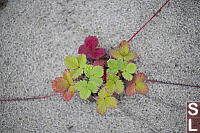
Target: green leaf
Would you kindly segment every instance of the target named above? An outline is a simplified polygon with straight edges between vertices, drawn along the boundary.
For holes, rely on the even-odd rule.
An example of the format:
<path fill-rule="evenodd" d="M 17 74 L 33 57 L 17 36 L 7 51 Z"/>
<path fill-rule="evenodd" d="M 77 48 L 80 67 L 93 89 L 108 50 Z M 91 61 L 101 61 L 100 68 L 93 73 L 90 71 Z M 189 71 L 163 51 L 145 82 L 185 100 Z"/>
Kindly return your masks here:
<path fill-rule="evenodd" d="M 126 68 L 126 71 L 131 74 L 135 73 L 136 71 L 136 65 L 133 63 L 129 63 Z"/>
<path fill-rule="evenodd" d="M 115 92 L 119 94 L 121 94 L 124 90 L 124 86 L 122 81 L 117 79 L 111 80 L 112 79 L 108 80 L 107 79 L 106 88 L 107 92 L 111 94 L 113 94 Z"/>
<path fill-rule="evenodd" d="M 91 95 L 91 91 L 89 89 L 85 88 L 84 90 L 79 91 L 79 94 L 81 98 L 85 100 Z"/>
<path fill-rule="evenodd" d="M 92 74 L 93 72 L 93 76 L 98 77 L 102 77 L 104 73 L 103 68 L 100 66 L 95 66 L 93 69 Z"/>
<path fill-rule="evenodd" d="M 74 69 L 78 68 L 79 65 L 78 62 L 77 58 L 73 56 L 67 56 L 64 61 L 64 62 L 68 69 Z"/>
<path fill-rule="evenodd" d="M 87 88 L 91 91 L 93 92 L 91 93 L 97 93 L 98 89 L 98 88 L 93 81 L 89 81 L 88 83 L 88 87 Z"/>
<path fill-rule="evenodd" d="M 109 74 L 107 77 L 107 81 L 112 80 L 110 81 L 115 81 L 119 79 L 119 77 L 113 74 Z"/>
<path fill-rule="evenodd" d="M 107 92 L 104 87 L 103 89 L 101 89 L 99 93 L 99 97 L 96 102 L 98 111 L 100 114 L 104 114 L 106 112 L 107 108 L 108 107 L 113 109 L 117 108 L 118 101 L 113 97 L 109 97 L 112 96 L 108 93 Z"/>
<path fill-rule="evenodd" d="M 77 57 L 78 63 L 80 68 L 84 68 L 86 64 L 87 61 L 86 56 L 87 55 L 81 54 Z"/>
<path fill-rule="evenodd" d="M 91 65 L 86 65 L 85 69 L 84 67 L 84 72 L 87 77 L 92 77 L 93 75 L 93 70 L 92 72 L 93 66 Z"/>
<path fill-rule="evenodd" d="M 116 86 L 115 91 L 118 95 L 119 94 L 123 93 L 124 89 L 124 86 L 122 81 L 121 80 L 117 80 L 116 82 Z"/>
<path fill-rule="evenodd" d="M 128 63 L 127 61 L 123 61 L 121 69 L 122 72 L 126 70 Z"/>
<path fill-rule="evenodd" d="M 129 81 L 133 79 L 132 78 L 133 76 L 127 72 L 123 72 L 122 75 L 125 79 Z"/>
<path fill-rule="evenodd" d="M 101 86 L 103 82 L 102 78 L 91 77 L 90 80 L 91 81 L 97 86 L 100 87 Z"/>
<path fill-rule="evenodd" d="M 132 60 L 136 58 L 136 53 L 134 52 L 130 52 L 124 57 L 124 61 L 125 59 L 127 61 Z"/>
<path fill-rule="evenodd" d="M 106 112 L 106 103 L 104 99 L 105 98 L 98 98 L 96 102 L 97 106 L 98 113 L 103 114 Z"/>
<path fill-rule="evenodd" d="M 75 79 L 82 75 L 83 73 L 83 69 L 79 68 L 71 70 L 70 74 L 71 74 L 73 79 Z"/>
<path fill-rule="evenodd" d="M 111 96 L 111 94 L 107 92 L 105 88 L 104 88 L 102 89 L 101 89 L 99 93 L 98 92 L 99 97 L 103 98 L 106 97 Z"/>
<path fill-rule="evenodd" d="M 113 74 L 110 74 L 110 76 L 109 74 L 107 78 L 106 89 L 108 92 L 109 93 L 111 94 L 115 92 L 119 94 L 123 92 L 124 90 L 124 86 L 122 81 L 118 79 L 120 78 L 119 77 Z"/>
<path fill-rule="evenodd" d="M 113 73 L 113 74 L 117 74 L 119 70 L 120 70 L 122 66 L 122 62 L 124 62 L 120 59 L 116 60 L 112 59 L 109 59 L 107 63 L 109 68 L 107 71 L 108 74 Z"/>
<path fill-rule="evenodd" d="M 87 81 L 83 80 L 80 81 L 75 84 L 75 88 L 80 91 L 85 89 L 86 87 L 87 89 Z"/>
<path fill-rule="evenodd" d="M 116 100 L 114 97 L 106 97 L 105 99 L 106 107 L 113 108 L 111 109 L 116 109 L 118 104 L 117 98 Z"/>
<path fill-rule="evenodd" d="M 69 70 L 65 69 L 65 71 L 63 73 L 63 78 L 67 80 L 70 85 L 73 86 L 74 84 L 70 73 Z"/>
<path fill-rule="evenodd" d="M 116 86 L 115 87 L 115 82 L 111 80 L 108 80 L 106 84 L 106 89 L 108 93 L 113 94 L 115 90 Z"/>
<path fill-rule="evenodd" d="M 123 40 L 120 45 L 120 50 L 119 48 L 120 53 L 122 56 L 126 56 L 128 54 L 129 50 L 129 45 L 127 41 Z"/>

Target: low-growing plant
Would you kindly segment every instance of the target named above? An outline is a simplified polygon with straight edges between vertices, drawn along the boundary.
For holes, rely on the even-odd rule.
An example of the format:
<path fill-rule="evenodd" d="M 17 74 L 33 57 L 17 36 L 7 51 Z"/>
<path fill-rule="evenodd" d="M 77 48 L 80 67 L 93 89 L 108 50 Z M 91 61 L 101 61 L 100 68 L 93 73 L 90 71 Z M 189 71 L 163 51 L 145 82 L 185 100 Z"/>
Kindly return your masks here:
<path fill-rule="evenodd" d="M 110 58 L 105 58 L 105 50 L 102 48 L 97 48 L 98 44 L 98 39 L 94 36 L 89 36 L 85 39 L 85 43 L 79 47 L 79 56 L 77 57 L 71 56 L 67 56 L 64 61 L 67 68 L 63 73 L 63 77 L 59 77 L 55 78 L 52 82 L 52 88 L 57 92 L 62 93 L 63 99 L 67 101 L 71 100 L 75 92 L 78 91 L 80 98 L 85 100 L 92 97 L 96 100 L 97 107 L 99 114 L 104 114 L 108 108 L 116 109 L 118 105 L 118 102 L 115 96 L 123 94 L 126 91 L 127 95 L 130 96 L 136 93 L 141 94 L 147 94 L 148 90 L 147 84 L 144 83 L 145 79 L 145 74 L 140 72 L 141 73 L 136 74 L 136 65 L 132 62 L 136 57 L 136 53 L 130 50 L 130 46 L 127 41 L 123 40 L 120 44 L 119 48 L 114 50 L 110 51 Z M 130 85 L 126 85 L 127 82 Z M 128 86 L 126 90 L 125 86 Z"/>

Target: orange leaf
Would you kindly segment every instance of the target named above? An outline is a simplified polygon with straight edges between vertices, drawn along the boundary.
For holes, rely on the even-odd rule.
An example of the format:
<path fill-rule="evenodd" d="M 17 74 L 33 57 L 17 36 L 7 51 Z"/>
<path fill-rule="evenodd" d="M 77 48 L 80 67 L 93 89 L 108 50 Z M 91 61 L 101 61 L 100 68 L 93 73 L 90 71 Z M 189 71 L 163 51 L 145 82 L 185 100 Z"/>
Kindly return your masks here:
<path fill-rule="evenodd" d="M 130 96 L 135 94 L 135 84 L 134 80 L 132 80 L 128 87 L 126 91 L 127 95 Z"/>
<path fill-rule="evenodd" d="M 144 94 L 144 95 L 148 93 L 148 88 L 147 84 L 143 82 L 139 82 L 135 89 L 138 94 Z"/>
<path fill-rule="evenodd" d="M 126 91 L 127 95 L 130 96 L 136 93 L 137 92 L 139 94 L 147 94 L 148 92 L 148 87 L 146 83 L 144 83 L 145 78 L 145 74 L 140 72 L 141 73 L 136 74 L 133 78 Z"/>
<path fill-rule="evenodd" d="M 75 91 L 74 87 L 72 86 L 70 86 L 70 88 L 66 90 L 66 91 L 62 93 L 62 96 L 64 101 L 68 101 L 71 100 L 74 95 Z"/>
<path fill-rule="evenodd" d="M 69 86 L 69 85 L 67 81 L 68 80 L 63 79 L 65 78 L 60 77 L 56 77 L 55 80 L 52 81 L 52 88 L 57 92 L 63 93 L 62 92 L 66 91 Z"/>

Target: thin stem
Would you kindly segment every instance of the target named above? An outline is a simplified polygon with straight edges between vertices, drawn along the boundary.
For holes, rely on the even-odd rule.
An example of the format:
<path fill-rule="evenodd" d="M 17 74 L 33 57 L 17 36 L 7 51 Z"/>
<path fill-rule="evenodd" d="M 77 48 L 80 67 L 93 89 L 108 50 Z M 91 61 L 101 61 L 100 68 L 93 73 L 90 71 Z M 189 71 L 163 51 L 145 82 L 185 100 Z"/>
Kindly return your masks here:
<path fill-rule="evenodd" d="M 0 101 L 24 101 L 29 100 L 42 99 L 55 96 L 62 95 L 60 94 L 54 94 L 52 95 L 45 96 L 37 97 L 33 97 L 25 98 L 21 98 L 7 99 L 0 99 Z"/>
<path fill-rule="evenodd" d="M 133 38 L 134 37 L 148 24 L 162 9 L 170 0 L 167 0 L 163 5 L 151 18 L 138 30 L 128 41 L 129 43 Z"/>
<path fill-rule="evenodd" d="M 200 88 L 200 86 L 198 85 L 191 85 L 179 83 L 166 82 L 162 81 L 154 80 L 148 79 L 145 81 L 150 82 L 164 84 L 177 85 L 182 86 L 193 87 Z"/>

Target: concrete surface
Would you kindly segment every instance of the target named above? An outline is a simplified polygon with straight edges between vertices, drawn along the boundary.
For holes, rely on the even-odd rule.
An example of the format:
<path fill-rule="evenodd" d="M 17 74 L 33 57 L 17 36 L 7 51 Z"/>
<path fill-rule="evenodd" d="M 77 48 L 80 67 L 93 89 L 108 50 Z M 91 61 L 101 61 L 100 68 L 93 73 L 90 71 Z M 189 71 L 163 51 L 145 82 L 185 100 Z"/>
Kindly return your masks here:
<path fill-rule="evenodd" d="M 84 39 L 89 35 L 96 35 L 99 39 L 100 47 L 104 47 L 108 51 L 113 47 L 117 47 L 121 40 L 128 40 L 160 7 L 165 2 L 162 0 L 99 0 L 93 0 L 89 1 L 83 0 L 9 0 L 5 8 L 0 8 L 0 70 L 1 74 L 0 81 L 0 98 L 7 98 L 26 97 L 50 95 L 56 93 L 52 90 L 51 81 L 56 77 L 61 76 L 62 71 L 65 69 L 64 60 L 66 56 L 71 55 L 77 56 L 79 45 L 83 44 Z M 60 132 L 112 132 L 123 133 L 127 132 L 142 133 L 150 133 L 154 132 L 165 133 L 173 132 L 184 133 L 186 124 L 185 115 L 185 105 L 186 101 L 191 100 L 200 101 L 200 89 L 196 88 L 148 83 L 150 89 L 147 96 L 139 95 L 135 95 L 131 97 L 126 96 L 122 96 L 117 110 L 113 110 L 109 109 L 105 115 L 99 115 L 96 110 L 96 104 L 83 100 L 76 94 L 70 102 L 64 102 L 60 96 L 53 97 L 39 100 L 11 102 L 0 102 L 0 131 L 4 133 L 11 132 L 17 132 L 21 133 L 32 132 L 36 132 L 40 133 L 49 132 L 55 133 Z M 130 43 L 132 50 L 136 51 L 138 56 L 137 60 L 138 71 L 143 72 L 151 79 L 189 84 L 200 84 L 200 1 L 196 0 L 172 0 L 170 2 Z"/>

